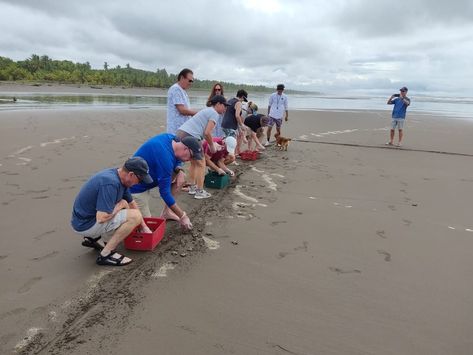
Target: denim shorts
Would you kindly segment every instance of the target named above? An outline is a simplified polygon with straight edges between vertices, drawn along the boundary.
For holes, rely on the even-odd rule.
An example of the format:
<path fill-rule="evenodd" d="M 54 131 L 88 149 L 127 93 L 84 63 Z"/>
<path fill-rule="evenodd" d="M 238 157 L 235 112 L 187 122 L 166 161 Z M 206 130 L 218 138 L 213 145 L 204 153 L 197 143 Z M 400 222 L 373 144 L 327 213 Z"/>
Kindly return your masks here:
<path fill-rule="evenodd" d="M 391 126 L 392 129 L 397 129 L 395 128 L 402 129 L 403 129 L 405 119 L 392 119 Z"/>

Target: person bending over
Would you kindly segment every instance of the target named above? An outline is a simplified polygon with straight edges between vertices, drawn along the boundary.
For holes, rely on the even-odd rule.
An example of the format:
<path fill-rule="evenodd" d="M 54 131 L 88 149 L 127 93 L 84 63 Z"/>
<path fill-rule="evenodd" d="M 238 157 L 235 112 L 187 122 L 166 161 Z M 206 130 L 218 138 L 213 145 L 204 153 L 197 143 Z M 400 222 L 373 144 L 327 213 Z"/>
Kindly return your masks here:
<path fill-rule="evenodd" d="M 224 148 L 214 153 L 210 151 L 207 141 L 203 141 L 203 149 L 205 157 L 206 166 L 221 175 L 229 174 L 230 176 L 234 176 L 234 172 L 226 166 L 234 161 L 235 161 L 235 157 L 236 139 L 230 136 L 224 139 L 217 137 L 213 138 L 213 141 Z"/>
<path fill-rule="evenodd" d="M 140 147 L 137 150 L 134 155 L 144 158 L 148 164 L 153 182 L 149 184 L 143 182 L 134 186 L 130 189 L 133 198 L 136 202 L 141 212 L 144 217 L 150 217 L 151 215 L 149 204 L 151 196 L 151 190 L 158 187 L 160 195 L 165 205 L 160 217 L 178 221 L 184 229 L 188 230 L 193 227 L 188 216 L 180 207 L 175 200 L 175 197 L 180 190 L 185 180 L 185 174 L 181 162 L 189 161 L 194 154 L 201 154 L 201 145 L 199 140 L 191 136 L 184 137 L 180 142 L 173 134 L 163 133 L 151 138 Z"/>

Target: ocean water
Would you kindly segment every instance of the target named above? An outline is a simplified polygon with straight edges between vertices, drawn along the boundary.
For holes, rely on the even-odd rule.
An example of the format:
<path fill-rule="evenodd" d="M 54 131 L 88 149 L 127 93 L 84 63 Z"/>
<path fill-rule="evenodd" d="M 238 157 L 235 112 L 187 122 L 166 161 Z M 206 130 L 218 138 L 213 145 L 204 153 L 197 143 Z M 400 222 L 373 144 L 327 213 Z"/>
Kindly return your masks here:
<path fill-rule="evenodd" d="M 87 95 L 81 94 L 41 93 L 12 93 L 0 92 L 0 111 L 42 109 L 82 109 L 86 108 L 101 109 L 119 108 L 136 109 L 148 108 L 165 109 L 167 100 L 166 95 L 121 95 L 93 94 Z M 333 94 L 327 95 L 306 93 L 308 94 L 288 94 L 290 110 L 382 110 L 391 111 L 392 106 L 385 104 L 390 95 L 384 96 L 377 94 L 349 94 L 339 95 Z M 411 102 L 409 112 L 440 115 L 468 119 L 473 119 L 473 97 L 455 97 L 424 95 L 409 95 Z M 251 93 L 249 98 L 259 106 L 261 112 L 266 112 L 269 94 Z M 207 94 L 190 92 L 191 107 L 204 107 L 207 99 Z M 11 101 L 13 96 L 17 98 L 16 102 Z"/>

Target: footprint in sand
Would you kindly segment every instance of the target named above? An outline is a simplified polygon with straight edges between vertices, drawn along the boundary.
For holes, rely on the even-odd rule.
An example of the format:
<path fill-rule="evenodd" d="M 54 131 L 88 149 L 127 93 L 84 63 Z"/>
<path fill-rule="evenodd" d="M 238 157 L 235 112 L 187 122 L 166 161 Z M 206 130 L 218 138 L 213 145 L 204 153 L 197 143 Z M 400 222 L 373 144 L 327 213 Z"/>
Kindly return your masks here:
<path fill-rule="evenodd" d="M 0 315 L 0 320 L 1 320 L 8 317 L 20 314 L 26 311 L 26 308 L 20 307 L 21 308 L 16 308 L 12 310 L 5 312 L 1 314 Z"/>
<path fill-rule="evenodd" d="M 58 254 L 60 252 L 56 251 L 54 251 L 52 252 L 47 254 L 39 257 L 36 257 L 29 260 L 36 261 L 40 261 L 54 256 Z"/>
<path fill-rule="evenodd" d="M 307 241 L 303 241 L 303 245 L 301 246 L 297 246 L 299 247 L 294 248 L 294 252 L 295 251 L 301 250 L 306 252 L 308 251 L 308 247 L 309 243 Z"/>
<path fill-rule="evenodd" d="M 277 226 L 279 224 L 283 223 L 287 223 L 287 221 L 273 221 L 272 223 L 271 221 L 271 226 Z"/>
<path fill-rule="evenodd" d="M 279 252 L 277 258 L 280 259 L 281 259 L 285 257 L 291 253 L 288 252 Z"/>
<path fill-rule="evenodd" d="M 0 255 L 0 260 L 2 260 L 8 257 L 10 255 L 7 254 L 5 255 Z"/>
<path fill-rule="evenodd" d="M 388 205 L 388 208 L 393 211 L 396 211 L 396 209 L 395 205 Z"/>
<path fill-rule="evenodd" d="M 19 288 L 17 292 L 21 294 L 29 291 L 33 285 L 42 279 L 42 277 L 34 277 L 30 279 L 23 285 L 23 286 Z"/>
<path fill-rule="evenodd" d="M 57 230 L 49 230 L 51 231 L 47 231 L 41 234 L 34 237 L 33 239 L 38 240 L 42 239 L 43 237 L 51 234 L 55 232 Z"/>
<path fill-rule="evenodd" d="M 292 211 L 291 214 L 299 215 L 303 215 L 303 212 L 297 211 Z"/>
<path fill-rule="evenodd" d="M 389 252 L 382 250 L 377 250 L 378 254 L 384 255 L 384 260 L 387 262 L 391 261 L 391 254 Z"/>
<path fill-rule="evenodd" d="M 339 276 L 340 274 L 357 273 L 361 273 L 361 271 L 357 269 L 346 270 L 340 269 L 342 268 L 333 267 L 329 267 L 329 270 L 333 272 L 336 272 Z"/>
<path fill-rule="evenodd" d="M 385 231 L 383 230 L 379 230 L 375 232 L 377 233 L 376 234 L 380 237 L 386 239 Z"/>
<path fill-rule="evenodd" d="M 407 219 L 402 219 L 402 220 L 404 224 L 405 225 L 409 227 L 412 223 L 413 222 Z"/>

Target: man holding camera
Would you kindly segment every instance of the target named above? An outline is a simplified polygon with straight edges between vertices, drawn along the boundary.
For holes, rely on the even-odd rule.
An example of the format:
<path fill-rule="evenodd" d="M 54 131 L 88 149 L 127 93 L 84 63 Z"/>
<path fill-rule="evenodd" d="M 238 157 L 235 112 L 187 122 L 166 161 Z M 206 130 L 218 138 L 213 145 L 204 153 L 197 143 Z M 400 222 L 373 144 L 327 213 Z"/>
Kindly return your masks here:
<path fill-rule="evenodd" d="M 400 147 L 402 143 L 403 133 L 403 128 L 405 120 L 407 107 L 409 106 L 411 101 L 407 96 L 408 88 L 403 86 L 400 90 L 400 94 L 394 94 L 388 99 L 387 104 L 391 104 L 394 105 L 392 113 L 392 120 L 390 134 L 390 141 L 385 144 L 392 146 L 395 134 L 395 129 L 398 128 L 399 136 L 399 141 L 396 147 Z"/>

